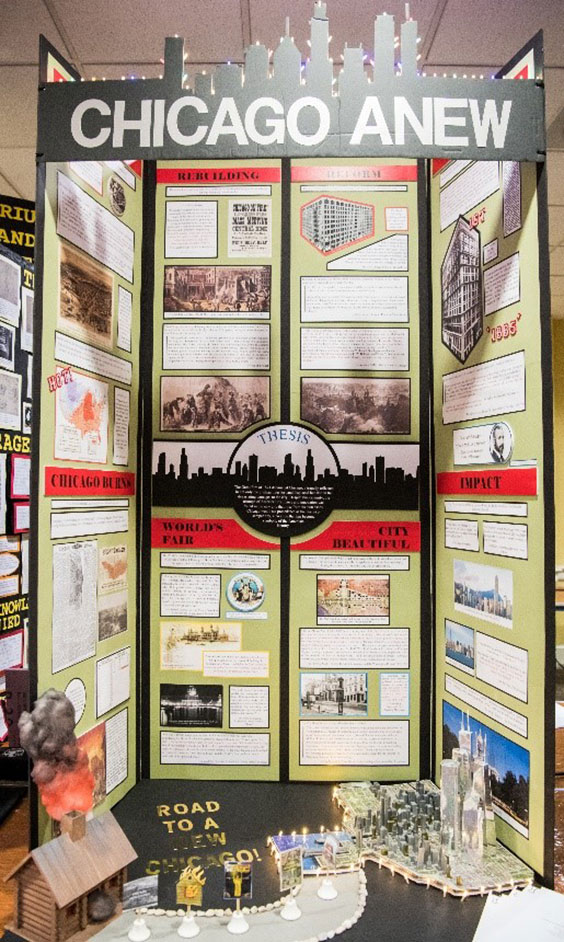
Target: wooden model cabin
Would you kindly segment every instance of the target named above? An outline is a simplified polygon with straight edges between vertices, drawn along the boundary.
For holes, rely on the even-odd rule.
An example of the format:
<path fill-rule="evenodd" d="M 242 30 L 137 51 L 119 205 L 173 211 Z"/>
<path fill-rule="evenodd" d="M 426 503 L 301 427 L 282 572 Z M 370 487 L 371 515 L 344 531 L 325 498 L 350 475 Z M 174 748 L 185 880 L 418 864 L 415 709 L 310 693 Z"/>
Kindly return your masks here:
<path fill-rule="evenodd" d="M 61 820 L 62 835 L 32 851 L 5 879 L 16 879 L 16 888 L 14 918 L 11 929 L 30 942 L 64 942 L 87 928 L 89 922 L 88 899 L 93 890 L 101 890 L 112 896 L 117 904 L 121 902 L 127 866 L 138 857 L 112 813 L 108 812 L 89 821 L 80 813 L 71 813 Z"/>

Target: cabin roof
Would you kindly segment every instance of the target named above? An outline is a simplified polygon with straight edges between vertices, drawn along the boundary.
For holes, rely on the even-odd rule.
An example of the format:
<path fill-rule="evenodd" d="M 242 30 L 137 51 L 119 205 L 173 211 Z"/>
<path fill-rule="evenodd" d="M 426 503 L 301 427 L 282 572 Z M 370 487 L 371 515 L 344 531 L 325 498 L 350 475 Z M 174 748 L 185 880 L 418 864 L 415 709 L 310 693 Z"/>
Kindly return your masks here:
<path fill-rule="evenodd" d="M 74 843 L 66 833 L 31 851 L 5 879 L 10 880 L 32 859 L 41 873 L 45 878 L 59 908 L 65 907 L 137 859 L 137 854 L 111 812 L 107 812 L 86 822 L 86 835 Z"/>

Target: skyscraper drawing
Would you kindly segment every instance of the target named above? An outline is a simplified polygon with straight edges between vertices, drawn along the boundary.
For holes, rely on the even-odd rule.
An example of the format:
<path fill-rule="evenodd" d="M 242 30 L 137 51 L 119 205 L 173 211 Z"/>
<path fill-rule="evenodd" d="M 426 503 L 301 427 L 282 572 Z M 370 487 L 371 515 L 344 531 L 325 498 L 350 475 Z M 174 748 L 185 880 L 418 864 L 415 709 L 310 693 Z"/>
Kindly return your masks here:
<path fill-rule="evenodd" d="M 480 235 L 477 228 L 472 228 L 463 216 L 459 216 L 451 237 L 441 268 L 442 332 L 442 340 L 460 362 L 464 363 L 483 333 L 483 308 L 482 304 L 480 254 Z"/>

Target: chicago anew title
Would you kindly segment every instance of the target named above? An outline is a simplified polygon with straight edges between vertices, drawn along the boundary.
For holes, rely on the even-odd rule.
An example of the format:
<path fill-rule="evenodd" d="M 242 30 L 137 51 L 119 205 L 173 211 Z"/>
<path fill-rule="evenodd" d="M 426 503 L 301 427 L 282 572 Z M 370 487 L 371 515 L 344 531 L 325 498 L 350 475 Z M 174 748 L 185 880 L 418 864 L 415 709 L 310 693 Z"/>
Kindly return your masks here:
<path fill-rule="evenodd" d="M 163 76 L 159 79 L 50 83 L 40 86 L 38 142 L 39 160 L 106 159 L 118 156 L 134 159 L 206 158 L 213 157 L 328 155 L 432 157 L 436 156 L 462 156 L 477 159 L 503 158 L 517 160 L 544 160 L 543 84 L 532 79 L 504 81 L 498 79 L 426 77 L 417 70 L 417 23 L 411 19 L 401 24 L 400 59 L 397 63 L 394 17 L 384 14 L 375 20 L 373 61 L 361 47 L 345 47 L 341 69 L 337 77 L 329 49 L 331 40 L 325 2 L 316 2 L 310 22 L 310 56 L 304 61 L 290 34 L 287 19 L 286 33 L 273 53 L 259 43 L 246 48 L 244 66 L 231 63 L 218 66 L 213 74 L 185 72 L 184 40 L 175 37 L 166 40 Z"/>

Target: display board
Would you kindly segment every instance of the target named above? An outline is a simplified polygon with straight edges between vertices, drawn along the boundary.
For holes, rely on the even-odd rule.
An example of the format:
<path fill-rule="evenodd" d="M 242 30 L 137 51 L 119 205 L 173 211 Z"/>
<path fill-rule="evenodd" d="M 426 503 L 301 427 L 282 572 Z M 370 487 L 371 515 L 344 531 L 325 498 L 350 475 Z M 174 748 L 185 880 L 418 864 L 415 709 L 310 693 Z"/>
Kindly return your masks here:
<path fill-rule="evenodd" d="M 416 161 L 262 161 L 248 162 L 157 163 L 156 174 L 153 364 L 152 544 L 150 643 L 151 726 L 161 733 L 151 737 L 151 774 L 199 777 L 325 779 L 374 776 L 419 774 L 421 605 L 419 495 L 420 472 L 418 167 Z M 336 762 L 335 741 L 339 740 L 342 758 Z"/>
<path fill-rule="evenodd" d="M 523 81 L 424 78 L 416 73 L 416 23 L 401 26 L 401 75 L 395 72 L 393 17 L 376 17 L 373 65 L 365 66 L 362 49 L 348 47 L 335 89 L 326 4 L 317 1 L 311 21 L 311 56 L 304 69 L 288 29 L 272 58 L 260 43 L 245 51 L 245 67 L 221 65 L 214 76 L 185 74 L 182 39 L 166 40 L 163 80 L 74 82 L 71 68 L 42 90 L 38 129 L 42 177 L 42 351 L 35 382 L 42 413 L 35 462 L 38 534 L 34 561 L 35 609 L 48 628 L 37 648 L 37 686 L 66 686 L 85 707 L 78 732 L 107 737 L 105 803 L 112 804 L 134 780 L 134 671 L 139 668 L 142 773 L 146 776 L 254 780 L 412 779 L 434 773 L 462 740 L 492 766 L 500 838 L 539 873 L 550 875 L 551 782 L 549 573 L 552 568 L 549 339 L 544 175 L 530 162 L 544 160 L 543 97 L 539 38 L 502 73 Z M 135 493 L 138 387 L 140 391 L 140 514 Z M 436 473 L 432 545 L 429 459 Z M 429 448 L 431 383 L 434 444 Z M 435 558 L 433 622 L 431 548 Z M 143 187 L 135 170 L 144 158 Z"/>
<path fill-rule="evenodd" d="M 431 181 L 435 467 L 436 471 L 435 569 L 436 573 L 435 669 L 436 683 L 436 763 L 450 756 L 468 713 L 471 730 L 482 735 L 487 760 L 493 771 L 492 785 L 498 832 L 502 841 L 538 871 L 543 870 L 545 792 L 553 783 L 545 779 L 544 756 L 552 747 L 545 716 L 547 647 L 545 597 L 545 461 L 545 436 L 541 342 L 543 338 L 536 165 L 527 163 L 455 161 L 437 166 Z"/>
<path fill-rule="evenodd" d="M 65 690 L 76 708 L 78 740 L 85 746 L 96 782 L 94 806 L 108 807 L 121 797 L 136 779 L 137 541 L 137 466 L 142 206 L 142 180 L 127 167 L 91 162 L 47 165 L 42 212 L 42 291 L 38 319 L 41 344 L 36 354 L 41 358 L 40 411 L 35 425 L 39 455 L 37 522 L 37 567 L 41 575 L 37 603 L 37 673 L 42 691 L 51 686 Z"/>

